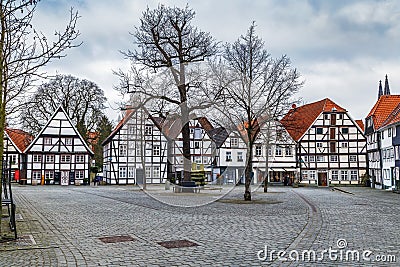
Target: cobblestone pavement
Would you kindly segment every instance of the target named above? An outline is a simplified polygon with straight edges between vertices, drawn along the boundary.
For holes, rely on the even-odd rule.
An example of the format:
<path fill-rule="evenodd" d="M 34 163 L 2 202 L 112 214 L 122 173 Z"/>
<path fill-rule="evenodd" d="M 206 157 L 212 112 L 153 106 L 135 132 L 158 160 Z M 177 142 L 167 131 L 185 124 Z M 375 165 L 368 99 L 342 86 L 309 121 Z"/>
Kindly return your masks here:
<path fill-rule="evenodd" d="M 221 201 L 213 202 L 226 193 L 225 199 L 241 199 L 244 187 L 237 187 L 232 190 L 224 187 L 220 190 L 204 190 L 196 194 L 166 192 L 163 187 L 149 187 L 146 193 L 134 186 L 68 186 L 15 186 L 13 191 L 17 203 L 18 225 L 20 240 L 0 244 L 0 266 L 312 266 L 399 266 L 400 258 L 400 195 L 378 190 L 351 187 L 334 190 L 327 188 L 305 188 L 271 187 L 268 194 L 257 191 L 253 193 L 254 204 L 244 204 Z M 187 239 L 199 246 L 166 249 L 159 242 Z M 116 236 L 134 239 L 123 242 L 105 243 L 99 238 Z M 278 250 L 282 250 L 282 259 L 278 259 Z M 359 261 L 354 260 L 359 252 Z M 312 252 L 317 252 L 314 259 Z M 310 263 L 307 252 L 311 258 Z"/>

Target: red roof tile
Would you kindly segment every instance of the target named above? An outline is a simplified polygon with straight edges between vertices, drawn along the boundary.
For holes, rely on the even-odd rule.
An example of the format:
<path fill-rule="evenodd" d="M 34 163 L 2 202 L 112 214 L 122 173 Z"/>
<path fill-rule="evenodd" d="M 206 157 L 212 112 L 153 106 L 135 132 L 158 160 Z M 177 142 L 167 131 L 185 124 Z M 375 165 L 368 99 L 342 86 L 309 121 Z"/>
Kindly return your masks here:
<path fill-rule="evenodd" d="M 25 150 L 33 140 L 33 136 L 23 130 L 6 128 L 5 130 L 7 134 L 12 141 L 17 147 L 21 152 L 24 152 Z"/>
<path fill-rule="evenodd" d="M 364 132 L 364 124 L 362 120 L 355 120 L 355 121 L 362 131 Z"/>
<path fill-rule="evenodd" d="M 390 119 L 390 115 L 393 113 L 400 103 L 400 95 L 382 95 L 375 104 L 367 116 L 368 119 L 368 117 L 372 117 L 375 130 L 376 130 L 382 127 L 382 126 L 390 124 L 395 122 L 396 118 L 395 117 L 397 116 L 392 116 Z M 392 122 L 388 121 L 392 119 Z"/>
<path fill-rule="evenodd" d="M 312 103 L 290 109 L 288 113 L 282 118 L 280 122 L 285 127 L 287 131 L 295 141 L 298 141 L 304 134 L 312 125 L 313 123 L 322 112 L 330 112 L 334 111 L 339 112 L 347 112 L 346 110 L 335 103 L 331 100 L 327 98 L 313 103 Z"/>

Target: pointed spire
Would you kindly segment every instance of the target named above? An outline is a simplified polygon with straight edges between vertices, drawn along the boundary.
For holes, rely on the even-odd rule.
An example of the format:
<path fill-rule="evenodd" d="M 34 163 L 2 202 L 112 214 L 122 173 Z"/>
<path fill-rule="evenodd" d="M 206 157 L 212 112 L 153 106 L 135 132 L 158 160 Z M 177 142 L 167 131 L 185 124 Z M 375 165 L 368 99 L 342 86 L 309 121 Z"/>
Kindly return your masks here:
<path fill-rule="evenodd" d="M 384 95 L 390 95 L 390 92 L 388 80 L 388 76 L 386 74 L 385 80 Z"/>
<path fill-rule="evenodd" d="M 382 86 L 382 82 L 380 79 L 379 84 L 378 99 L 379 101 L 379 99 L 383 94 Z"/>

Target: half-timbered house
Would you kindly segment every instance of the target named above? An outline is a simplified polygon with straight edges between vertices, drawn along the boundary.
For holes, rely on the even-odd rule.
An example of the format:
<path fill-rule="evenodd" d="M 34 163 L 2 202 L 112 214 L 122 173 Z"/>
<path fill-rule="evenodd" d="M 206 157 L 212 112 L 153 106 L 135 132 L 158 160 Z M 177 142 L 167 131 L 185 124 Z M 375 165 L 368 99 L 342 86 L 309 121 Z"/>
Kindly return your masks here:
<path fill-rule="evenodd" d="M 144 184 L 163 183 L 167 177 L 167 140 L 162 132 L 161 125 L 161 119 L 153 116 L 141 108 L 136 108 L 128 107 L 122 119 L 109 136 L 102 144 L 103 148 L 103 178 L 107 184 Z"/>
<path fill-rule="evenodd" d="M 17 129 L 6 128 L 4 136 L 4 147 L 3 166 L 3 170 L 6 175 L 10 175 L 11 181 L 15 181 L 25 183 L 26 179 L 26 157 L 24 153 L 23 153 L 33 139 L 33 136 L 21 130 Z"/>
<path fill-rule="evenodd" d="M 327 98 L 322 100 L 299 107 L 294 107 L 282 118 L 281 122 L 285 127 L 288 132 L 297 143 L 297 160 L 301 175 L 299 180 L 303 183 L 314 184 L 321 186 L 327 186 L 330 184 L 358 184 L 361 176 L 366 172 L 367 165 L 366 156 L 366 140 L 363 132 L 362 125 L 353 120 L 346 109 L 342 108 L 331 100 Z"/>
<path fill-rule="evenodd" d="M 81 184 L 89 180 L 90 174 L 90 161 L 93 153 L 72 123 L 64 109 L 60 106 L 54 113 L 47 123 L 25 151 L 27 159 L 27 184 L 40 183 L 45 180 L 52 184 L 70 185 L 71 184 Z"/>
<path fill-rule="evenodd" d="M 396 164 L 396 162 L 400 163 L 400 151 L 398 150 L 399 138 L 397 130 L 399 122 L 400 104 L 400 95 L 382 94 L 365 119 L 366 128 L 365 129 L 365 134 L 367 138 L 367 146 L 369 166 L 369 175 L 370 175 L 373 187 L 381 189 L 386 189 L 394 186 L 396 178 L 396 171 L 395 167 L 400 164 Z"/>

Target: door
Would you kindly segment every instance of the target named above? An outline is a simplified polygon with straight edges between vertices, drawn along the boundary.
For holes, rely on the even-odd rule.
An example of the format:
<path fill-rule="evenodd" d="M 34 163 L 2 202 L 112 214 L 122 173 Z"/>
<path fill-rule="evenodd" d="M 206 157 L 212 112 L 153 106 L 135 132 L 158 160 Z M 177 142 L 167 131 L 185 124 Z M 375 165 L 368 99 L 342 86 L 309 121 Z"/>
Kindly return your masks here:
<path fill-rule="evenodd" d="M 61 179 L 61 172 L 55 172 L 54 177 L 54 184 L 60 185 Z"/>
<path fill-rule="evenodd" d="M 318 173 L 318 186 L 327 186 L 327 173 Z"/>
<path fill-rule="evenodd" d="M 144 173 L 143 169 L 136 169 L 136 184 L 141 185 L 143 185 L 143 181 Z"/>
<path fill-rule="evenodd" d="M 69 171 L 61 171 L 61 185 L 68 185 L 69 183 Z"/>

